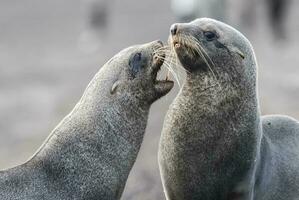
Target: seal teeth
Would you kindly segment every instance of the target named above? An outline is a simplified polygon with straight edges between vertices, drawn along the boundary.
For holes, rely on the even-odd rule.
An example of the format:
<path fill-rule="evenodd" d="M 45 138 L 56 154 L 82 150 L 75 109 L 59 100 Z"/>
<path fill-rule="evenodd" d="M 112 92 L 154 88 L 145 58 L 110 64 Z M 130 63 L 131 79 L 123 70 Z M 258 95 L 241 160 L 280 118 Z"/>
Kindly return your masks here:
<path fill-rule="evenodd" d="M 180 44 L 179 43 L 175 43 L 174 46 L 175 48 L 179 48 L 180 46 Z"/>
<path fill-rule="evenodd" d="M 167 71 L 169 72 L 167 72 L 165 80 L 168 81 L 169 79 L 170 70 Z"/>

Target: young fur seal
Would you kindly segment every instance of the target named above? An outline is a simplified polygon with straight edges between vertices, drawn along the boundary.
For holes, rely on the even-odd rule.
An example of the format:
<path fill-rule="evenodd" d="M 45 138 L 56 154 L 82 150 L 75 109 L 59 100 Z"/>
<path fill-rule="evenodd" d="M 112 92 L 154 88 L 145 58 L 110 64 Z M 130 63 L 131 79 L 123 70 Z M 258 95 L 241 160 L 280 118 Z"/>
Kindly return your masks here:
<path fill-rule="evenodd" d="M 202 18 L 189 23 L 175 24 L 171 27 L 171 42 L 180 62 L 187 71 L 186 80 L 180 92 L 172 104 L 167 114 L 162 133 L 159 150 L 159 162 L 164 189 L 168 200 L 287 200 L 298 200 L 299 196 L 299 122 L 286 116 L 261 116 L 257 97 L 256 78 L 256 71 L 257 65 L 255 55 L 250 43 L 241 33 L 226 24 L 207 18 Z"/>
<path fill-rule="evenodd" d="M 88 86 L 82 98 L 70 114 L 65 117 L 62 121 L 53 131 L 49 137 L 35 155 L 26 163 L 8 170 L 0 172 L 0 200 L 38 200 L 42 199 L 53 200 L 64 200 L 68 199 L 85 200 L 99 199 L 104 200 L 113 200 L 120 199 L 129 173 L 134 163 L 143 139 L 150 106 L 153 102 L 169 92 L 173 86 L 173 81 L 156 80 L 157 74 L 163 62 L 163 53 L 161 53 L 162 43 L 158 41 L 147 44 L 131 47 L 120 52 L 102 67 Z"/>

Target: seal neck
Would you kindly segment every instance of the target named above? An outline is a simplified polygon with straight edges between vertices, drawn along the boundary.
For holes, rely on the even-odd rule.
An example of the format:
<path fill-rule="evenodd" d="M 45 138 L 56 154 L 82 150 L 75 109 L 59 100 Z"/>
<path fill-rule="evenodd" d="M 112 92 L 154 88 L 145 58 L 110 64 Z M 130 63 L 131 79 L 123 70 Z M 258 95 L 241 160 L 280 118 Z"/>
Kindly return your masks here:
<path fill-rule="evenodd" d="M 195 162 L 193 167 L 191 162 L 190 169 L 194 169 L 204 175 L 199 178 L 206 187 L 210 187 L 208 191 L 215 191 L 216 199 L 221 196 L 229 196 L 229 192 L 234 192 L 240 194 L 248 199 L 251 198 L 254 182 L 254 176 L 256 168 L 256 162 L 259 157 L 259 150 L 262 131 L 261 130 L 259 107 L 255 87 L 242 88 L 236 87 L 228 82 L 220 82 L 221 88 L 214 80 L 202 78 L 200 81 L 187 80 L 176 100 L 173 105 L 174 111 L 179 110 L 179 113 L 173 115 L 178 117 L 186 122 L 176 126 L 176 129 L 185 131 L 179 133 L 181 138 L 189 138 L 192 134 L 192 139 L 180 141 L 181 145 L 186 146 L 185 151 L 192 151 L 196 150 L 196 156 L 201 163 Z M 194 156 L 192 152 L 184 152 L 183 155 L 187 155 Z M 202 198 L 206 195 L 202 193 Z M 187 186 L 192 189 L 193 186 Z M 219 187 L 223 189 L 218 191 Z M 194 187 L 198 189 L 198 185 Z M 196 120 L 197 122 L 191 121 Z"/>
<path fill-rule="evenodd" d="M 32 167 L 37 165 L 42 174 L 57 179 L 57 182 L 62 183 L 61 190 L 67 190 L 72 187 L 72 191 L 62 191 L 69 192 L 75 196 L 81 196 L 86 193 L 95 194 L 96 197 L 104 199 L 117 198 L 121 194 L 130 171 L 135 161 L 142 142 L 145 131 L 149 110 L 149 106 L 140 108 L 138 104 L 125 97 L 116 99 L 109 98 L 103 89 L 101 84 L 93 81 L 91 85 L 89 85 L 82 98 L 71 113 L 63 119 L 61 123 L 56 127 L 43 145 L 33 158 L 29 161 L 28 165 L 35 163 Z"/>

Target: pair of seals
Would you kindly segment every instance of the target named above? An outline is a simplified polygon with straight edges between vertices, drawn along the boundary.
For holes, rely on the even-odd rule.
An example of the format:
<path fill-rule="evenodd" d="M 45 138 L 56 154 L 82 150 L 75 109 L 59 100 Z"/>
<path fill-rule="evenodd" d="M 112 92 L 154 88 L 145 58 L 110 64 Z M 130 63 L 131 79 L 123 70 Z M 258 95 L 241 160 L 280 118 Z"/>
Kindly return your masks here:
<path fill-rule="evenodd" d="M 162 132 L 159 150 L 159 163 L 164 189 L 168 200 L 234 200 L 238 199 L 247 200 L 294 200 L 299 198 L 299 122 L 287 116 L 261 116 L 257 96 L 256 72 L 257 64 L 253 49 L 249 41 L 239 32 L 226 24 L 207 18 L 202 18 L 189 23 L 175 24 L 171 27 L 171 43 L 181 64 L 187 71 L 186 80 L 180 92 L 172 104 L 166 116 Z"/>
<path fill-rule="evenodd" d="M 163 62 L 162 43 L 158 41 L 147 44 L 136 46 L 123 50 L 106 63 L 95 76 L 87 88 L 83 96 L 72 112 L 62 120 L 36 154 L 25 164 L 0 172 L 0 200 L 22 200 L 51 199 L 55 200 L 76 199 L 91 199 L 112 200 L 119 199 L 123 191 L 129 173 L 134 163 L 142 141 L 146 126 L 149 110 L 152 103 L 169 92 L 173 86 L 173 81 L 156 81 L 157 74 Z"/>

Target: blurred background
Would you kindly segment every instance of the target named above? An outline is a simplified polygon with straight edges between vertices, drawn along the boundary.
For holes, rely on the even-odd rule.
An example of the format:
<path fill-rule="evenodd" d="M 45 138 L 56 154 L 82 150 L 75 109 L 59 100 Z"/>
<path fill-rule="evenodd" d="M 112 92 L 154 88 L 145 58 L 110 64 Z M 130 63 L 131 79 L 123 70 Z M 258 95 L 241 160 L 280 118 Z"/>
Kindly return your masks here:
<path fill-rule="evenodd" d="M 198 17 L 212 17 L 223 21 L 237 28 L 247 36 L 253 44 L 259 65 L 259 96 L 263 115 L 277 113 L 286 114 L 299 119 L 299 37 L 299 11 L 299 1 L 291 0 L 142 0 L 28 0 L 0 0 L 0 158 L 0 168 L 4 169 L 26 161 L 36 150 L 51 131 L 65 115 L 69 113 L 81 96 L 85 88 L 94 75 L 107 60 L 122 49 L 133 44 L 143 43 L 158 39 L 166 42 L 170 25 L 175 22 L 189 21 Z M 143 200 L 164 199 L 157 162 L 157 149 L 164 116 L 168 107 L 178 90 L 177 86 L 168 96 L 155 103 L 152 108 L 143 145 L 135 165 L 132 170 L 123 195 L 123 200 Z"/>

